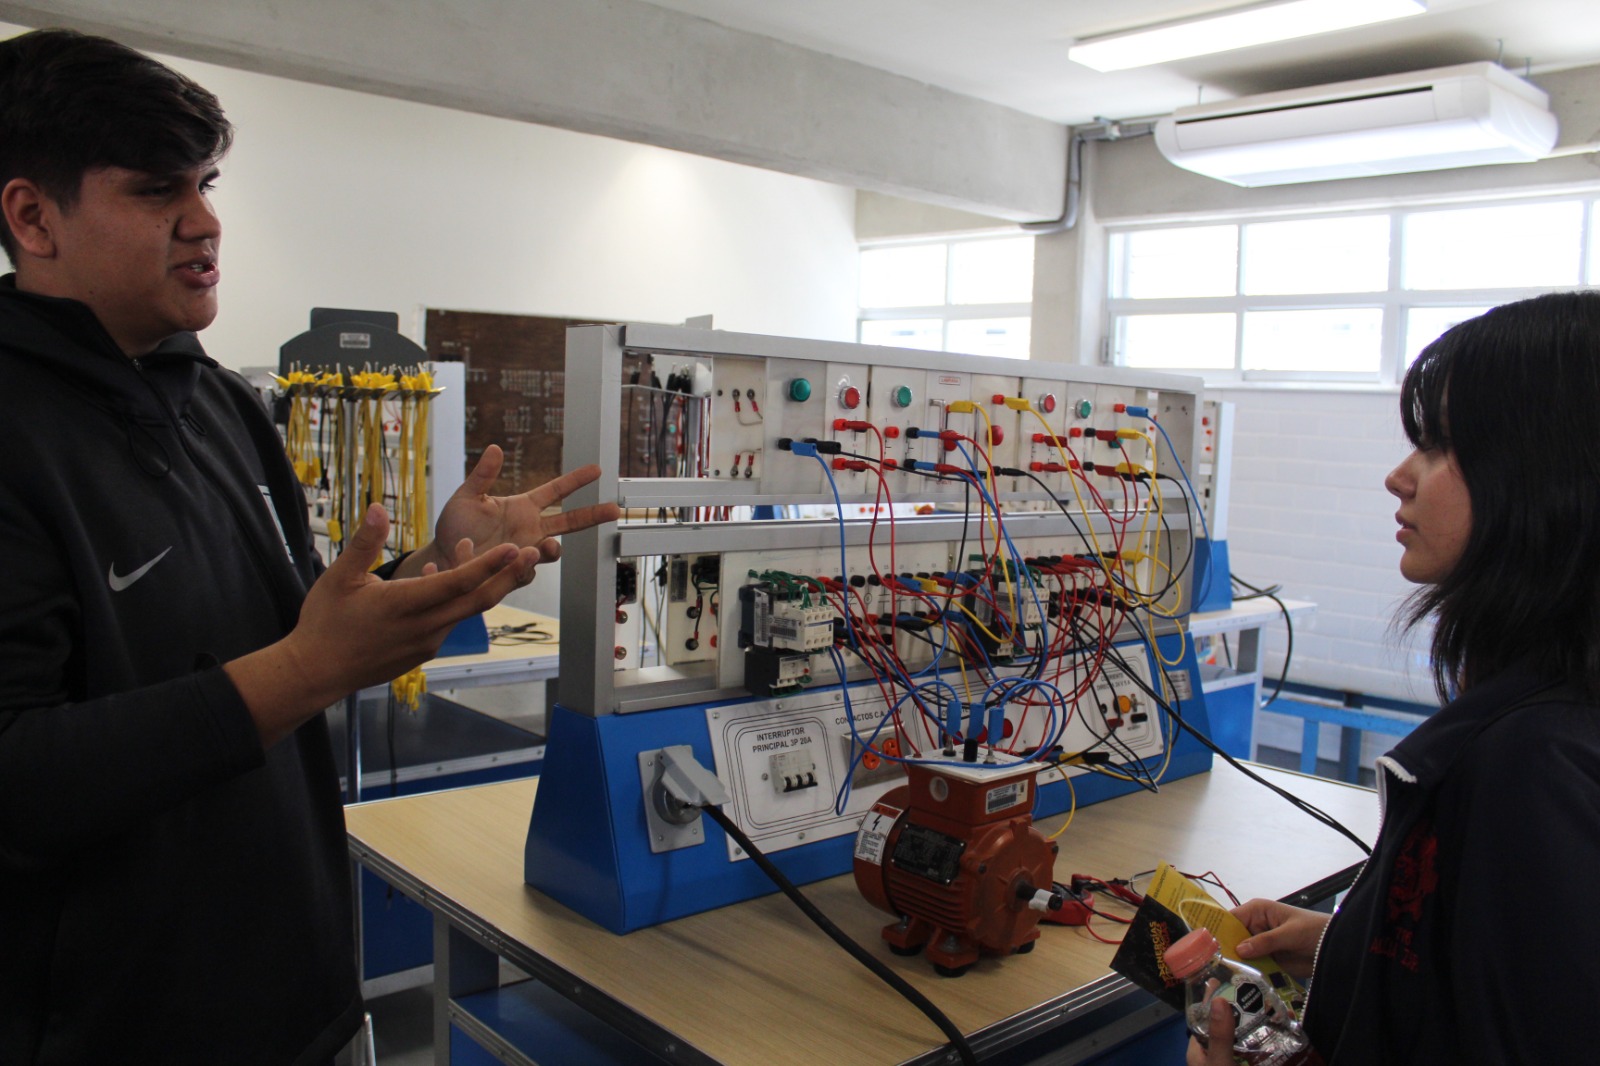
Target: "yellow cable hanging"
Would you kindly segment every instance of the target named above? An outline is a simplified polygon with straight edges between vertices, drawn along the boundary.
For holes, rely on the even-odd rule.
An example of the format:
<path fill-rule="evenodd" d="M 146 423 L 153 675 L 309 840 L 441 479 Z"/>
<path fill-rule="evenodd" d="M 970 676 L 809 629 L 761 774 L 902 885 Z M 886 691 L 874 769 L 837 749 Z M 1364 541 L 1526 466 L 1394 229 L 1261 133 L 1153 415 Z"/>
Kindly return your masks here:
<path fill-rule="evenodd" d="M 413 550 L 425 544 L 431 536 L 428 519 L 427 473 L 430 447 L 429 418 L 432 397 L 437 393 L 430 374 L 424 367 L 418 367 L 415 374 L 399 376 L 402 404 L 402 438 L 400 446 L 400 482 L 404 494 L 398 517 L 402 530 L 401 551 Z"/>
<path fill-rule="evenodd" d="M 393 680 L 390 687 L 396 701 L 413 713 L 419 709 L 421 696 L 427 691 L 427 682 L 422 667 L 418 666 Z"/>
<path fill-rule="evenodd" d="M 327 466 L 329 487 L 328 515 L 326 522 L 330 543 L 336 553 L 342 550 L 344 542 L 342 520 L 347 492 L 345 464 L 338 458 L 338 451 L 342 446 L 345 431 L 346 403 L 344 396 L 345 379 L 341 372 L 331 371 L 322 376 L 318 383 L 325 395 L 334 398 L 324 414 L 329 423 L 327 437 L 334 442 L 334 454 L 330 455 Z"/>
<path fill-rule="evenodd" d="M 290 407 L 285 437 L 286 452 L 298 479 L 303 486 L 315 486 L 320 479 L 320 465 L 311 439 L 310 424 L 316 378 L 311 372 L 293 368 L 285 376 L 274 375 L 274 380 L 289 399 Z"/>
<path fill-rule="evenodd" d="M 1070 805 L 1064 823 L 1045 839 L 1049 841 L 1053 841 L 1060 837 L 1070 825 L 1075 815 L 1076 807 L 1076 792 L 1070 776 L 1066 771 L 1065 762 L 1058 761 L 1053 765 L 1060 773 L 1063 781 L 1069 789 Z"/>

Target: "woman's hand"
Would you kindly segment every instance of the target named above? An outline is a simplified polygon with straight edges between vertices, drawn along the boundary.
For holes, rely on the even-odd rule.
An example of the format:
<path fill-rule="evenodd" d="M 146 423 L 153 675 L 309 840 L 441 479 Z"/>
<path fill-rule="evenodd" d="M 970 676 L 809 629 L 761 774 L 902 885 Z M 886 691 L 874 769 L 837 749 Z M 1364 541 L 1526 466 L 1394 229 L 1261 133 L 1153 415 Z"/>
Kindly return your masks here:
<path fill-rule="evenodd" d="M 1191 1038 L 1186 1055 L 1185 1066 L 1235 1066 L 1232 1050 L 1234 1034 L 1234 1018 L 1231 1004 L 1220 996 L 1212 999 L 1208 1042 L 1203 1046 L 1197 1038 Z"/>
<path fill-rule="evenodd" d="M 1237 945 L 1237 954 L 1243 961 L 1270 955 L 1287 974 L 1302 982 L 1310 978 L 1316 951 L 1331 915 L 1295 907 L 1275 900 L 1253 899 L 1231 911 L 1250 930 L 1251 936 Z"/>

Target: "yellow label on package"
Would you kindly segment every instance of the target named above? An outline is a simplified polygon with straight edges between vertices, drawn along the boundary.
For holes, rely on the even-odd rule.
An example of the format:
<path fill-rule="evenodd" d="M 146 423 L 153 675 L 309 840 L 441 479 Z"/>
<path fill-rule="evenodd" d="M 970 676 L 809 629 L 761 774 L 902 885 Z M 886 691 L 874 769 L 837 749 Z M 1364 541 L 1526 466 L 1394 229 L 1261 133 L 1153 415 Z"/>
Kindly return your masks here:
<path fill-rule="evenodd" d="M 1298 1015 L 1304 1000 L 1304 986 L 1283 971 L 1269 955 L 1243 961 L 1237 953 L 1237 945 L 1251 935 L 1245 925 L 1197 883 L 1181 874 L 1169 864 L 1161 863 L 1144 893 L 1183 919 L 1191 929 L 1206 928 L 1215 936 L 1224 955 L 1233 960 L 1243 962 L 1262 973 Z"/>

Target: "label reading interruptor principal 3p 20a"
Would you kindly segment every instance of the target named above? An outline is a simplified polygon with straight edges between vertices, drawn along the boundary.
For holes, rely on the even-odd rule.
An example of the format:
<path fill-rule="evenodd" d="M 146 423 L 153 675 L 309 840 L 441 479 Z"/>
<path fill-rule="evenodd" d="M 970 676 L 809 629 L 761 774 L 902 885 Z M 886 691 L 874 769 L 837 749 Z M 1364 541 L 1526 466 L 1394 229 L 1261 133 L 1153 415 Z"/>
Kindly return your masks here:
<path fill-rule="evenodd" d="M 732 800 L 722 808 L 768 853 L 854 834 L 872 805 L 905 778 L 901 775 L 856 784 L 848 791 L 843 812 L 834 811 L 841 784 L 851 774 L 851 755 L 860 756 L 860 748 L 852 749 L 851 714 L 846 711 L 842 692 L 836 690 L 709 706 L 705 710 L 715 772 L 727 787 Z M 852 717 L 861 738 L 871 737 L 888 710 L 872 681 L 852 689 Z M 728 842 L 730 861 L 747 858 L 730 838 Z"/>

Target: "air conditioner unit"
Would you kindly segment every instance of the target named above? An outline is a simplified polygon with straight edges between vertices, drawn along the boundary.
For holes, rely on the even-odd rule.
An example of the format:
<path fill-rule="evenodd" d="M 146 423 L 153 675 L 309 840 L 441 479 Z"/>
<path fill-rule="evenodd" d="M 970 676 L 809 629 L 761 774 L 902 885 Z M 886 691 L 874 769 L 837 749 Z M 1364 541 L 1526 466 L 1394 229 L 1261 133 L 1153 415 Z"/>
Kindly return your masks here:
<path fill-rule="evenodd" d="M 1557 141 L 1557 120 L 1548 110 L 1548 94 L 1493 63 L 1478 63 L 1262 95 L 1182 108 L 1156 122 L 1154 137 L 1160 152 L 1175 165 L 1230 183 L 1248 187 L 1539 160 Z"/>

